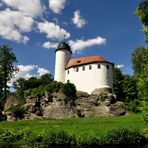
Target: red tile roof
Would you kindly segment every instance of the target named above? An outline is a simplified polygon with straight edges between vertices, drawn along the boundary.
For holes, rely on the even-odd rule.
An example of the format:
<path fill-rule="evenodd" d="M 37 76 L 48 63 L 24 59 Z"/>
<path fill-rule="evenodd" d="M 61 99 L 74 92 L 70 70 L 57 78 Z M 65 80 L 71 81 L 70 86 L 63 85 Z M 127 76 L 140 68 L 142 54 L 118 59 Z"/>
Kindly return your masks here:
<path fill-rule="evenodd" d="M 88 57 L 84 57 L 72 59 L 69 60 L 66 66 L 66 69 L 73 67 L 87 64 L 99 62 L 109 63 L 111 62 L 109 62 L 105 59 L 99 56 L 92 56 Z"/>

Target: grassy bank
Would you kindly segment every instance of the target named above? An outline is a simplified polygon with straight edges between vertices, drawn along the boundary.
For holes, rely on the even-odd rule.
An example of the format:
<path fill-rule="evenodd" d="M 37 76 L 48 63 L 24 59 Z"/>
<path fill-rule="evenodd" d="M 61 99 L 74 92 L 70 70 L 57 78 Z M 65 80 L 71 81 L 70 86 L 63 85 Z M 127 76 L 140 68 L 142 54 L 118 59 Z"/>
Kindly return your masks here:
<path fill-rule="evenodd" d="M 123 137 L 125 134 L 126 136 L 130 134 L 133 136 L 129 138 L 136 138 L 136 136 L 138 136 L 133 133 L 129 133 L 129 131 L 138 131 L 139 134 L 145 136 L 143 137 L 147 137 L 148 131 L 148 124 L 143 122 L 142 119 L 141 114 L 133 114 L 131 115 L 119 117 L 109 117 L 87 118 L 80 118 L 62 119 L 58 120 L 52 119 L 44 120 L 28 121 L 6 122 L 1 122 L 0 125 L 1 133 L 3 133 L 3 130 L 8 131 L 1 139 L 6 136 L 9 135 L 14 134 L 15 138 L 13 136 L 12 138 L 16 144 L 16 137 L 19 139 L 20 136 L 25 137 L 26 135 L 26 139 L 22 140 L 22 138 L 20 138 L 20 141 L 18 140 L 19 143 L 24 144 L 28 137 L 30 136 L 29 140 L 33 140 L 28 142 L 31 143 L 36 143 L 41 142 L 45 143 L 50 140 L 51 141 L 57 141 L 55 140 L 57 137 L 58 141 L 61 137 L 63 138 L 67 137 L 68 142 L 70 139 L 73 143 L 80 144 L 98 144 L 96 143 L 102 144 L 100 143 L 104 144 L 107 137 L 108 136 L 112 137 L 116 135 L 118 136 L 113 138 L 118 140 L 118 137 Z M 103 137 L 104 138 L 102 141 L 98 141 Z M 15 136 L 15 133 L 19 134 Z M 58 137 L 60 134 L 60 138 Z M 10 133 L 8 132 L 13 131 Z M 120 131 L 120 133 L 117 132 Z"/>

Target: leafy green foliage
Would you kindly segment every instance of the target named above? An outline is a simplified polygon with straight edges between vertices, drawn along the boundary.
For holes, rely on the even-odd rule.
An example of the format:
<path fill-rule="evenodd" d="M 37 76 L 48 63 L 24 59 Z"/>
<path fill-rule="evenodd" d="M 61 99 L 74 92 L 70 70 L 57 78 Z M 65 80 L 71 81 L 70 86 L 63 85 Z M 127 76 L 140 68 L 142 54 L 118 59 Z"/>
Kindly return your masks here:
<path fill-rule="evenodd" d="M 108 146 L 109 145 L 125 145 L 140 143 L 144 141 L 144 137 L 138 132 L 140 131 L 134 130 L 132 131 L 127 129 L 121 128 L 119 129 L 114 129 L 108 132 L 107 133 L 106 138 Z"/>
<path fill-rule="evenodd" d="M 124 77 L 120 69 L 115 67 L 114 66 L 113 73 L 113 83 L 114 93 L 116 94 L 117 98 L 117 100 L 123 100 L 124 98 L 123 87 L 123 83 Z"/>
<path fill-rule="evenodd" d="M 62 93 L 63 92 L 66 96 L 73 98 L 76 97 L 76 88 L 74 84 L 67 82 L 69 83 L 63 84 L 62 84 L 60 89 Z"/>
<path fill-rule="evenodd" d="M 141 133 L 137 130 L 131 130 L 123 128 L 118 128 L 120 129 L 114 129 L 109 131 L 104 135 L 94 135 L 90 133 L 88 134 L 76 136 L 67 132 L 63 130 L 56 130 L 52 131 L 48 130 L 43 130 L 38 133 L 34 133 L 33 131 L 28 132 L 27 130 L 17 131 L 5 129 L 6 130 L 1 129 L 0 132 L 0 145 L 2 142 L 2 144 L 7 142 L 12 144 L 14 143 L 19 144 L 22 146 L 41 147 L 49 147 L 52 145 L 64 145 L 66 146 L 74 144 L 77 145 L 91 145 L 91 146 L 95 145 L 99 146 L 106 145 L 123 145 L 136 144 L 144 142 L 145 140 L 144 136 L 140 134 Z"/>
<path fill-rule="evenodd" d="M 53 76 L 50 74 L 45 74 L 43 75 L 39 78 L 39 80 L 41 85 L 44 86 L 49 84 L 53 82 Z"/>
<path fill-rule="evenodd" d="M 9 109 L 12 113 L 14 117 L 16 117 L 18 119 L 22 119 L 25 112 L 24 108 L 19 105 L 17 105 Z"/>
<path fill-rule="evenodd" d="M 0 77 L 1 85 L 1 89 L 4 89 L 4 93 L 1 98 L 3 98 L 3 100 L 0 100 L 0 102 L 2 105 L 2 107 L 5 102 L 7 95 L 6 97 L 7 93 L 7 83 L 12 77 L 13 73 L 17 71 L 17 69 L 14 65 L 15 62 L 17 62 L 15 55 L 12 51 L 12 49 L 5 45 L 1 46 L 0 47 Z"/>
<path fill-rule="evenodd" d="M 144 24 L 143 29 L 144 34 L 145 32 L 146 38 L 146 42 L 148 42 L 148 1 L 147 0 L 143 0 L 145 1 L 141 2 L 136 10 L 136 15 L 139 16 L 140 20 L 141 19 L 143 26 Z"/>
<path fill-rule="evenodd" d="M 122 86 L 123 86 L 123 92 L 125 97 L 125 101 L 130 102 L 128 101 L 133 101 L 133 100 L 138 98 L 138 94 L 136 82 L 135 78 L 133 76 L 125 75 L 124 74 L 124 78 Z"/>
<path fill-rule="evenodd" d="M 141 101 L 141 104 L 143 104 L 142 102 L 146 102 L 144 104 L 147 104 L 148 100 L 148 47 L 139 48 L 135 49 L 132 55 L 132 61 L 134 73 L 137 83 L 138 95 L 138 96 Z M 142 107 L 144 115 L 143 114 L 144 121 L 147 121 L 148 116 L 147 111 L 148 111 L 147 108 L 142 105 L 144 107 Z"/>
<path fill-rule="evenodd" d="M 129 111 L 136 113 L 140 112 L 141 111 L 140 107 L 141 109 L 141 105 L 140 101 L 135 99 L 136 100 L 129 101 L 131 102 L 126 102 L 126 105 Z"/>

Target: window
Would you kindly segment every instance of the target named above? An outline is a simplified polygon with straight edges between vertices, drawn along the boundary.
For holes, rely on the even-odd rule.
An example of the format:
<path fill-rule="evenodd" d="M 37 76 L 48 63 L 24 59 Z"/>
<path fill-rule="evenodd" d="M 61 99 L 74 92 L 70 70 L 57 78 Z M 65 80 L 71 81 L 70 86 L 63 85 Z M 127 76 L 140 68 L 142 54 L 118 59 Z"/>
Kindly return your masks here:
<path fill-rule="evenodd" d="M 78 66 L 76 69 L 76 72 L 80 71 L 79 70 Z"/>
<path fill-rule="evenodd" d="M 100 63 L 99 65 L 98 63 L 98 69 L 102 68 L 101 67 Z"/>
<path fill-rule="evenodd" d="M 93 69 L 92 68 L 91 64 L 90 66 L 89 64 L 89 70 Z"/>
<path fill-rule="evenodd" d="M 82 70 L 85 71 L 85 67 L 82 67 Z"/>
<path fill-rule="evenodd" d="M 109 65 L 106 65 L 107 69 L 109 69 Z"/>
<path fill-rule="evenodd" d="M 78 61 L 77 62 L 77 63 L 81 63 L 81 60 L 80 60 Z"/>
<path fill-rule="evenodd" d="M 69 74 L 69 70 L 68 69 L 67 74 Z"/>

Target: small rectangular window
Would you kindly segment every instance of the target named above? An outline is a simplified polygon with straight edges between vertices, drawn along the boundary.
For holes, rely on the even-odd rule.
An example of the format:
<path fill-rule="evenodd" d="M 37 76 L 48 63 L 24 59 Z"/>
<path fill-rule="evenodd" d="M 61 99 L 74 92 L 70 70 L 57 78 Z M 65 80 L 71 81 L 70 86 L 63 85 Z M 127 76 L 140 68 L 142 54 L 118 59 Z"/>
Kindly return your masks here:
<path fill-rule="evenodd" d="M 69 74 L 69 70 L 68 69 L 67 74 Z"/>
<path fill-rule="evenodd" d="M 79 70 L 78 66 L 76 69 L 76 72 L 80 71 Z"/>
<path fill-rule="evenodd" d="M 106 65 L 107 69 L 109 69 L 109 65 Z"/>
<path fill-rule="evenodd" d="M 82 70 L 85 71 L 85 67 L 82 67 Z"/>
<path fill-rule="evenodd" d="M 101 67 L 100 63 L 99 65 L 98 63 L 98 69 L 102 68 Z"/>
<path fill-rule="evenodd" d="M 89 70 L 93 69 L 92 68 L 91 64 L 90 66 L 89 64 Z"/>

